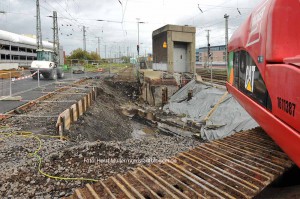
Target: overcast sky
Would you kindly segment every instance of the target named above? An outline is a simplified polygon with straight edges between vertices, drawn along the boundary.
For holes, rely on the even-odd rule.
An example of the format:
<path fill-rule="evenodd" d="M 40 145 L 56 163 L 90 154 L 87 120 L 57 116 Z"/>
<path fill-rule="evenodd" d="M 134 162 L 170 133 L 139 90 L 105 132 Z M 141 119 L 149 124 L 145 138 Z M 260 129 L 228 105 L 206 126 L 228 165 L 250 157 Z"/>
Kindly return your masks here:
<path fill-rule="evenodd" d="M 206 30 L 211 30 L 211 45 L 220 45 L 224 44 L 225 31 L 224 24 L 224 13 L 230 15 L 229 22 L 229 34 L 231 35 L 236 29 L 247 17 L 253 8 L 263 0 L 40 0 L 43 39 L 51 41 L 53 37 L 52 30 L 52 18 L 46 16 L 53 15 L 54 9 L 58 14 L 58 21 L 60 29 L 60 41 L 67 53 L 78 48 L 83 48 L 83 36 L 82 27 L 86 25 L 87 51 L 96 51 L 98 41 L 96 37 L 100 37 L 101 48 L 100 46 L 101 57 L 105 57 L 105 45 L 106 47 L 106 57 L 114 57 L 118 53 L 120 48 L 122 54 L 126 56 L 128 48 L 129 53 L 136 53 L 136 49 L 138 34 L 137 19 L 144 23 L 140 24 L 140 48 L 141 54 L 152 52 L 152 32 L 157 29 L 167 24 L 184 25 L 194 26 L 197 28 L 196 39 L 196 48 L 207 46 Z M 0 0 L 0 29 L 20 34 L 35 34 L 36 24 L 35 18 L 36 8 L 36 0 Z M 203 12 L 198 9 L 198 5 Z"/>

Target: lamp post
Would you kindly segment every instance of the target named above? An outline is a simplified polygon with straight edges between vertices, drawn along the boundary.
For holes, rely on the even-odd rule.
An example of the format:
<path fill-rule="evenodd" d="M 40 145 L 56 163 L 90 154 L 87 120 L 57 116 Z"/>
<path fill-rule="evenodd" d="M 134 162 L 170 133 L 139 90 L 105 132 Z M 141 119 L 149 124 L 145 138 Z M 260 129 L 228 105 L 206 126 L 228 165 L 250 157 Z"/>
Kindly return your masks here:
<path fill-rule="evenodd" d="M 137 50 L 138 60 L 139 58 L 140 45 L 139 40 L 139 24 L 146 23 L 144 22 L 140 22 L 140 18 L 137 18 L 138 32 L 138 39 Z"/>

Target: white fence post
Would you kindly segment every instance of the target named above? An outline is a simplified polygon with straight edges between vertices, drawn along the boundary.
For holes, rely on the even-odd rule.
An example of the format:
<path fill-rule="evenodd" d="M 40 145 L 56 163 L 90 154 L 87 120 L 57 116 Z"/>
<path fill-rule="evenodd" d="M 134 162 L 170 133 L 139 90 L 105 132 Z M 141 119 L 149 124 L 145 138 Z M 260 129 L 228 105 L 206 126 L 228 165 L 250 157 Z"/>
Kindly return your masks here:
<path fill-rule="evenodd" d="M 40 72 L 38 67 L 37 77 L 38 75 L 38 88 L 40 88 Z"/>
<path fill-rule="evenodd" d="M 12 74 L 11 73 L 13 72 L 10 72 L 10 79 L 9 77 L 10 85 L 10 95 L 9 95 L 11 98 L 12 94 Z"/>

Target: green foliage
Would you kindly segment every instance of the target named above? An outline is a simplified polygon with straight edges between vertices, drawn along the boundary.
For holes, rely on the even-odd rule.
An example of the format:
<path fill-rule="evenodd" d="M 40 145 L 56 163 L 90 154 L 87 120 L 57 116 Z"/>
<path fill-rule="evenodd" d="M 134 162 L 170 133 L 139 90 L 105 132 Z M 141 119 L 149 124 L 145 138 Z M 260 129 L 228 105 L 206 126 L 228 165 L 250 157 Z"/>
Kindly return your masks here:
<path fill-rule="evenodd" d="M 81 49 L 82 48 L 78 48 L 78 49 L 72 51 L 70 55 L 71 56 L 67 56 L 67 59 L 71 59 L 86 60 L 99 60 L 101 59 L 99 55 L 97 53 L 93 52 L 90 53 Z"/>
<path fill-rule="evenodd" d="M 112 68 L 119 68 L 119 69 L 130 66 L 130 64 L 126 63 L 128 64 L 124 63 L 102 63 L 98 66 L 97 66 L 89 64 L 85 64 L 84 66 L 86 71 L 94 71 L 98 69 L 99 68 L 107 69 Z"/>
<path fill-rule="evenodd" d="M 130 57 L 124 56 L 122 58 L 121 56 L 121 60 L 124 62 L 122 63 L 130 63 Z"/>
<path fill-rule="evenodd" d="M 99 61 L 101 59 L 99 55 L 95 52 L 91 52 L 90 54 L 91 60 L 95 60 Z"/>

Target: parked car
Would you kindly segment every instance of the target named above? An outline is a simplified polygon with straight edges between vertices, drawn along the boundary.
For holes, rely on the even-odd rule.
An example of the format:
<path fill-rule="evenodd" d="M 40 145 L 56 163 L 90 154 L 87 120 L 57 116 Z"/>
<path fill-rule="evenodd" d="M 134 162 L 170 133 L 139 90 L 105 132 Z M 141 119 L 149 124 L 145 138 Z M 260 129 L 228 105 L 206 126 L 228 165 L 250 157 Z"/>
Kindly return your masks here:
<path fill-rule="evenodd" d="M 80 74 L 85 73 L 85 69 L 84 66 L 73 66 L 72 69 L 73 74 Z"/>

